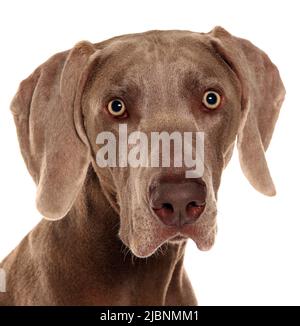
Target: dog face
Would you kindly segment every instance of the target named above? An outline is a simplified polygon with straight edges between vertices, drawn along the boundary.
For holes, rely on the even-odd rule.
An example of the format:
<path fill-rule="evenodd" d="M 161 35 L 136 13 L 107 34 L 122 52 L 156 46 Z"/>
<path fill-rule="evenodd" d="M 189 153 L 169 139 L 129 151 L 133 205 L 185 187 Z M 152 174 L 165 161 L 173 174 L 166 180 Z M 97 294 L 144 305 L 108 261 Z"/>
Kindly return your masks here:
<path fill-rule="evenodd" d="M 143 35 L 129 37 L 104 49 L 97 60 L 87 83 L 82 102 L 86 133 L 93 149 L 92 156 L 96 157 L 99 148 L 96 144 L 97 133 L 104 130 L 117 135 L 121 123 L 127 125 L 128 134 L 137 131 L 142 131 L 150 142 L 152 132 L 190 132 L 203 131 L 205 139 L 205 149 L 204 172 L 202 179 L 206 189 L 206 195 L 203 199 L 203 186 L 197 186 L 197 179 L 186 179 L 182 168 L 166 167 L 118 167 L 100 168 L 93 164 L 100 178 L 106 178 L 113 186 L 116 197 L 121 220 L 120 236 L 124 243 L 138 256 L 146 256 L 152 253 L 165 241 L 179 234 L 193 238 L 200 248 L 207 249 L 213 241 L 215 228 L 216 196 L 224 163 L 224 156 L 234 142 L 241 119 L 241 89 L 238 79 L 229 67 L 213 53 L 209 47 L 194 36 L 186 33 L 155 32 Z M 180 198 L 171 198 L 172 187 L 183 186 L 182 192 L 187 192 L 195 186 L 194 193 L 188 194 L 186 206 L 198 198 L 199 204 L 205 203 L 205 209 L 196 223 L 176 224 L 176 212 L 168 214 L 168 209 L 161 206 L 169 203 L 170 210 L 174 209 Z M 208 90 L 217 90 L 223 98 L 219 108 L 208 110 L 203 103 L 203 97 Z M 114 99 L 120 99 L 127 110 L 123 114 L 114 116 L 108 109 Z M 161 214 L 166 214 L 167 223 L 163 223 L 157 215 L 151 196 L 162 197 L 160 206 Z M 180 197 L 185 195 L 178 191 Z"/>
<path fill-rule="evenodd" d="M 53 219 L 64 217 L 72 206 L 83 184 L 88 166 L 92 165 L 110 202 L 120 216 L 120 238 L 136 256 L 147 257 L 165 242 L 193 238 L 199 249 L 206 250 L 213 245 L 216 227 L 216 200 L 222 172 L 229 160 L 237 137 L 242 169 L 253 186 L 264 194 L 273 195 L 275 191 L 265 160 L 264 153 L 270 141 L 284 95 L 284 89 L 277 70 L 264 53 L 245 40 L 235 38 L 220 27 L 207 34 L 178 31 L 156 31 L 119 37 L 94 45 L 87 42 L 80 43 L 69 52 L 56 55 L 36 70 L 34 74 L 23 82 L 12 104 L 23 154 L 29 170 L 38 184 L 37 205 L 44 216 Z M 187 179 L 185 166 L 176 166 L 175 150 L 170 149 L 170 166 L 146 166 L 142 164 L 121 166 L 120 159 L 110 166 L 100 167 L 97 161 L 99 150 L 99 133 L 104 132 L 108 135 L 117 135 L 116 140 L 120 142 L 120 126 L 125 127 L 127 134 L 143 135 L 149 145 L 154 133 L 174 133 L 178 135 L 204 133 L 202 164 L 203 162 L 203 175 Z M 142 149 L 137 146 L 139 153 L 134 152 L 136 157 L 146 156 L 148 162 L 153 150 L 150 145 Z M 142 141 L 138 138 L 121 145 L 127 154 Z M 197 157 L 197 142 L 190 142 L 191 152 Z M 158 146 L 158 155 L 162 156 L 163 147 Z M 23 137 L 29 132 L 32 137 Z"/>

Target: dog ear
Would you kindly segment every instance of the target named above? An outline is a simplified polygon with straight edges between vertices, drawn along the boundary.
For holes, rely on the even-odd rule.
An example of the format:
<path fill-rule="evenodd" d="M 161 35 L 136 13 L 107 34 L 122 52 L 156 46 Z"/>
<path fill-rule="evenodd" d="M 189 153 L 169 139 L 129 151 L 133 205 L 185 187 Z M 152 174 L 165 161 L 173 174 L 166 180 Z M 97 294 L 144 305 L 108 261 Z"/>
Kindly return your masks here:
<path fill-rule="evenodd" d="M 90 161 L 90 151 L 84 130 L 82 126 L 80 100 L 91 57 L 95 50 L 92 44 L 88 42 L 80 42 L 70 51 L 56 54 L 34 71 L 28 78 L 21 82 L 19 89 L 12 102 L 11 109 L 13 113 L 18 135 L 21 151 L 28 169 L 37 185 L 37 208 L 46 219 L 56 220 L 65 216 L 72 206 L 84 181 Z"/>
<path fill-rule="evenodd" d="M 217 27 L 208 34 L 215 50 L 236 74 L 242 86 L 242 120 L 238 134 L 237 143 L 239 158 L 242 170 L 244 174 L 255 189 L 264 194 L 271 196 L 277 194 L 268 167 L 265 156 L 265 152 L 268 148 L 278 116 L 280 108 L 285 96 L 285 90 L 278 71 L 275 65 L 273 64 L 265 53 L 246 40 L 235 37 L 230 34 L 221 27 Z"/>

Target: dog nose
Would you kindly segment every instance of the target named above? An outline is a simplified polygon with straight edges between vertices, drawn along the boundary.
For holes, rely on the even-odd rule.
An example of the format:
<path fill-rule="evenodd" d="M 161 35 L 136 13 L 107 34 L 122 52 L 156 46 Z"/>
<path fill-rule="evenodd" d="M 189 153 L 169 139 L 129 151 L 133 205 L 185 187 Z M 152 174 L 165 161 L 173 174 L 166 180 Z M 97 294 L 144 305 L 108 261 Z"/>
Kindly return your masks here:
<path fill-rule="evenodd" d="M 157 217 L 167 226 L 180 227 L 187 224 L 195 223 L 205 209 L 206 191 L 206 184 L 201 180 L 197 179 L 190 181 L 188 178 L 180 181 L 165 180 L 157 181 L 154 185 L 150 187 L 150 204 Z"/>

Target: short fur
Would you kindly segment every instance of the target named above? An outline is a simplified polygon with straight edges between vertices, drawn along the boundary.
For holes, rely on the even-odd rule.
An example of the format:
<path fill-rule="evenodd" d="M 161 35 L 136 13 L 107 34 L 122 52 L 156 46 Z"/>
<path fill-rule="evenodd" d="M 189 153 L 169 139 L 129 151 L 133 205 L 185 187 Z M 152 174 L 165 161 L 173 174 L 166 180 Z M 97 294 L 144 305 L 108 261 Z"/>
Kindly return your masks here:
<path fill-rule="evenodd" d="M 22 82 L 11 106 L 17 129 L 21 150 L 28 169 L 37 185 L 37 207 L 45 218 L 24 239 L 21 243 L 0 265 L 7 272 L 7 293 L 0 293 L 0 304 L 5 305 L 196 305 L 196 299 L 183 266 L 185 242 L 169 240 L 176 234 L 169 228 L 164 227 L 154 215 L 148 200 L 149 185 L 156 176 L 169 173 L 165 168 L 99 168 L 95 161 L 97 149 L 96 136 L 101 130 L 117 132 L 118 124 L 124 122 L 128 124 L 128 131 L 141 130 L 147 133 L 154 131 L 205 131 L 205 166 L 203 178 L 207 186 L 207 202 L 205 210 L 196 224 L 183 227 L 180 233 L 195 240 L 199 249 L 206 250 L 213 245 L 216 228 L 216 200 L 222 172 L 230 159 L 236 138 L 243 172 L 253 186 L 265 195 L 275 195 L 275 190 L 264 155 L 269 144 L 285 92 L 277 69 L 267 55 L 248 41 L 233 36 L 219 26 L 206 34 L 183 31 L 154 31 L 117 37 L 97 44 L 81 41 L 72 50 L 54 55 Z M 208 113 L 199 109 L 202 91 L 210 87 L 220 89 L 225 97 L 224 107 L 217 112 Z M 115 97 L 125 98 L 129 116 L 125 121 L 112 119 L 105 109 L 107 101 Z M 183 173 L 179 168 L 171 173 Z"/>

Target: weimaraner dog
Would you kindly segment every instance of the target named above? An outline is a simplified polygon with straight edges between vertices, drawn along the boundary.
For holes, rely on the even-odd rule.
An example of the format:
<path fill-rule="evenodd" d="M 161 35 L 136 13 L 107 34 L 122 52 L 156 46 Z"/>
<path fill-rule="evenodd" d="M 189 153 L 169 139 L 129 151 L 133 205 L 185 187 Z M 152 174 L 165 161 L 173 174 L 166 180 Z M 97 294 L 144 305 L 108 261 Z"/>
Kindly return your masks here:
<path fill-rule="evenodd" d="M 265 156 L 285 93 L 278 71 L 267 55 L 248 41 L 233 36 L 222 28 L 217 27 L 207 34 L 184 31 L 157 31 L 121 36 L 95 44 L 84 41 L 79 43 L 71 50 L 54 55 L 22 82 L 11 106 L 15 121 L 22 154 L 28 169 L 37 185 L 37 208 L 45 218 L 26 236 L 20 244 L 0 265 L 7 275 L 6 292 L 0 293 L 0 305 L 196 305 L 197 301 L 183 265 L 184 254 L 187 238 L 192 239 L 200 250 L 207 250 L 213 245 L 216 231 L 216 200 L 222 172 L 230 160 L 236 140 L 241 167 L 246 177 L 256 190 L 270 197 L 276 193 L 266 162 Z M 204 149 L 203 172 L 200 178 L 185 178 L 185 167 L 143 166 L 99 165 L 96 158 L 100 148 L 97 138 L 102 131 L 117 135 L 121 124 L 126 125 L 129 132 L 139 131 L 150 137 L 151 132 L 204 132 Z"/>

